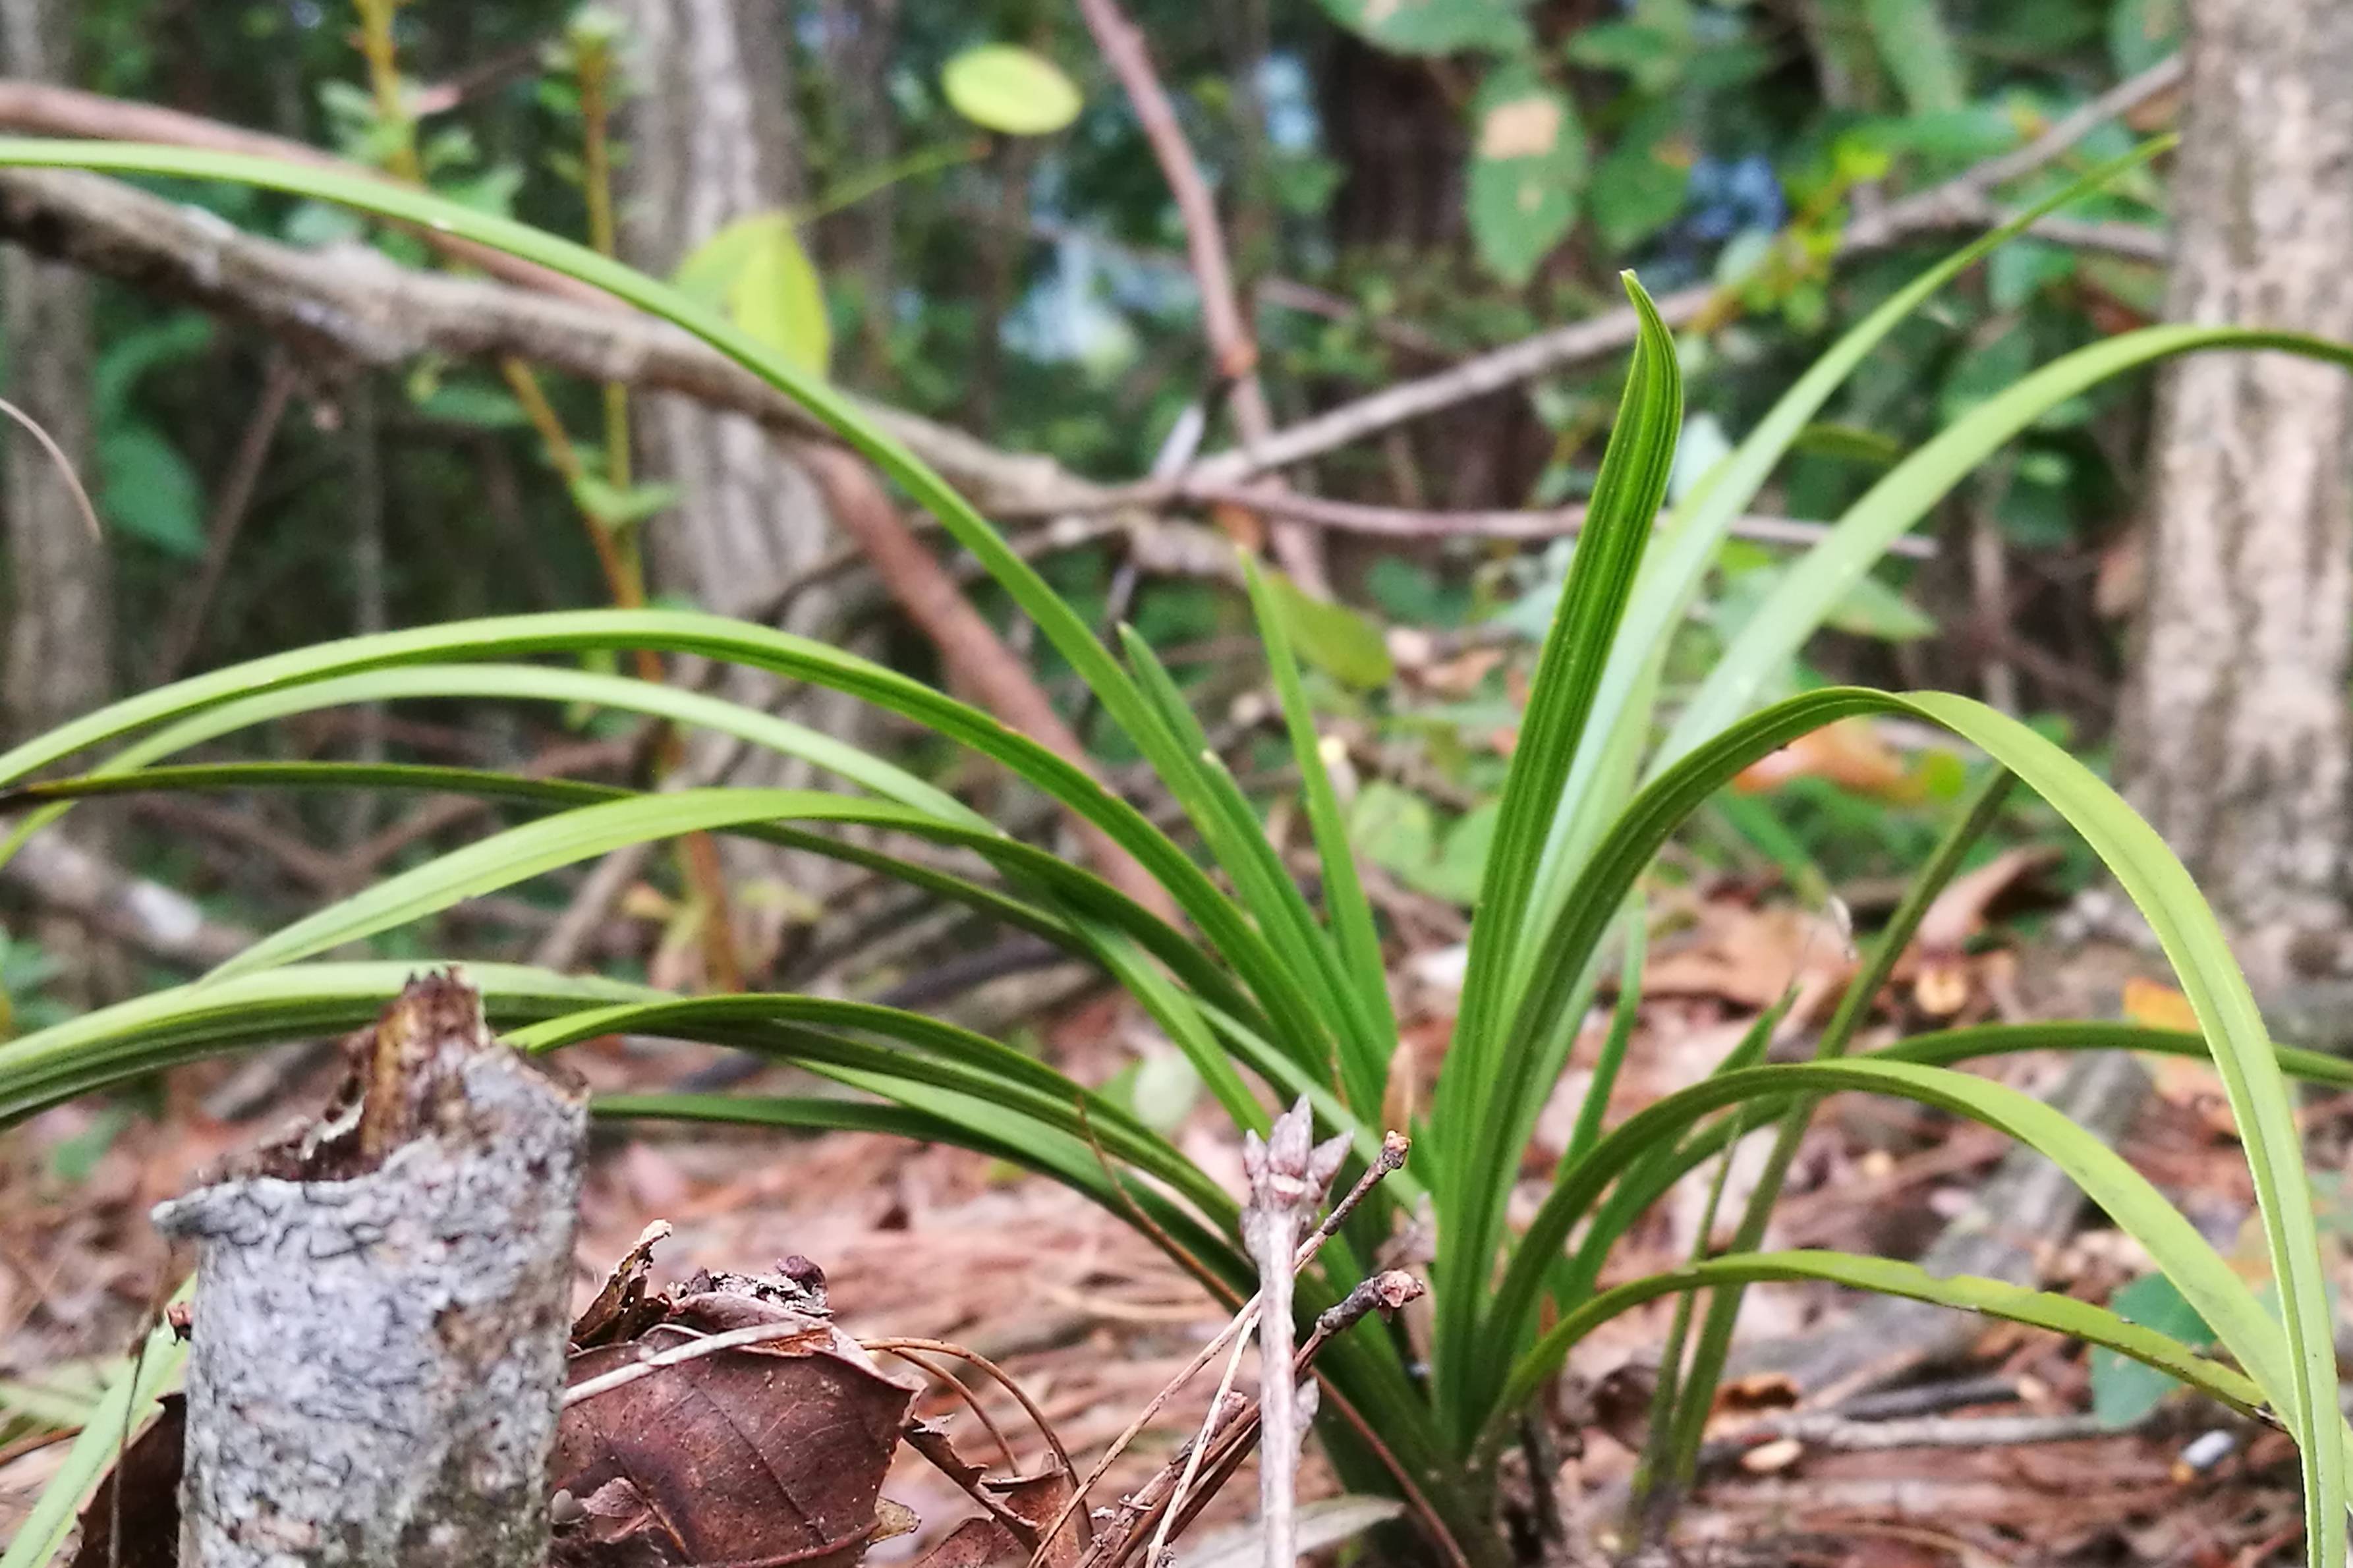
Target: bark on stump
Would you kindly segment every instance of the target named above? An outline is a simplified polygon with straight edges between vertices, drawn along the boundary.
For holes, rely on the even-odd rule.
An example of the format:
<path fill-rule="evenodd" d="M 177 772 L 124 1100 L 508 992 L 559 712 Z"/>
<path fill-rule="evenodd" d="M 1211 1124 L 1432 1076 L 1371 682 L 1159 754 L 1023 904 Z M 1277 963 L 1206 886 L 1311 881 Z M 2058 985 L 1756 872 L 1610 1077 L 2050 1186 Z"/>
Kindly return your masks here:
<path fill-rule="evenodd" d="M 348 1111 L 258 1159 L 254 1169 L 158 1207 L 156 1224 L 199 1245 L 190 1364 L 180 1562 L 188 1568 L 537 1568 L 547 1552 L 546 1476 L 564 1373 L 570 1271 L 586 1124 L 583 1099 L 489 1037 L 476 995 L 453 976 L 413 981 L 377 1027 L 355 1078 L 363 1092 Z"/>

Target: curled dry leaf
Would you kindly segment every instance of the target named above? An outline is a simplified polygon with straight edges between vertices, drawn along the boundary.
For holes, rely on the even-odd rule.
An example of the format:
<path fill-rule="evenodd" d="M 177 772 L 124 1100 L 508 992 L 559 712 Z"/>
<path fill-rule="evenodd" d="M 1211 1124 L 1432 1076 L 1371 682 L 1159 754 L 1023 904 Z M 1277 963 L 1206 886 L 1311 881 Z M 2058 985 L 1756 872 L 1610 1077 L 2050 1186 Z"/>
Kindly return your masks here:
<path fill-rule="evenodd" d="M 570 1329 L 570 1349 L 576 1352 L 621 1340 L 634 1339 L 661 1316 L 667 1306 L 658 1298 L 649 1296 L 647 1286 L 653 1249 L 673 1232 L 669 1222 L 658 1219 L 648 1225 L 628 1254 L 617 1266 L 595 1299 Z"/>
<path fill-rule="evenodd" d="M 1021 1529 L 994 1517 L 965 1520 L 924 1554 L 914 1568 L 988 1568 L 1000 1563 L 1025 1563 L 1032 1556 L 1039 1535 L 1061 1517 L 1073 1494 L 1070 1476 L 1059 1469 L 1031 1477 L 981 1480 L 977 1482 Z M 1077 1519 L 1066 1520 L 1040 1560 L 1041 1568 L 1075 1568 L 1082 1554 Z"/>
<path fill-rule="evenodd" d="M 886 1528 L 878 1519 L 879 1490 L 918 1386 L 888 1375 L 824 1315 L 821 1274 L 795 1258 L 776 1276 L 698 1275 L 659 1305 L 659 1317 L 635 1336 L 575 1351 L 567 1369 L 572 1387 L 716 1334 L 773 1325 L 780 1336 L 668 1364 L 567 1405 L 559 1427 L 550 1482 L 560 1493 L 552 1563 L 566 1568 L 628 1568 L 660 1564 L 795 1564 L 797 1568 L 848 1568 Z M 643 1268 L 634 1251 L 616 1279 Z M 629 1295 L 626 1282 L 612 1291 L 617 1302 Z"/>

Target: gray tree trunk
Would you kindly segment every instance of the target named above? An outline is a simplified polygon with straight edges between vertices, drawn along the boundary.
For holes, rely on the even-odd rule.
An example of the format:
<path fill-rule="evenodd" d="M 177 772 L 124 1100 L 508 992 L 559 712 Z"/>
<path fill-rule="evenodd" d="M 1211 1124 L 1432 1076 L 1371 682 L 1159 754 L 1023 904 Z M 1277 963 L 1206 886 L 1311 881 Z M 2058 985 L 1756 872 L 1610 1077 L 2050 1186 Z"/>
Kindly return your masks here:
<path fill-rule="evenodd" d="M 660 276 L 730 221 L 787 205 L 805 195 L 801 151 L 792 113 L 783 8 L 772 0 L 624 0 L 633 94 L 627 106 L 621 215 L 622 247 L 632 264 Z M 681 486 L 681 500 L 647 524 L 649 559 L 657 585 L 723 613 L 751 613 L 832 548 L 835 536 L 813 480 L 758 424 L 681 398 L 659 395 L 638 399 L 638 430 L 647 477 Z M 779 880 L 788 893 L 820 901 L 836 879 L 834 863 L 732 842 L 722 847 L 732 878 Z M 787 630 L 825 636 L 839 617 L 839 600 L 821 590 L 796 595 L 782 624 Z M 857 714 L 854 703 L 806 691 L 793 693 L 795 719 L 841 734 Z M 795 785 L 808 783 L 805 771 L 760 752 L 735 771 L 733 782 Z M 723 691 L 736 700 L 777 709 L 786 693 L 767 677 L 739 670 L 729 674 Z M 775 910 L 777 900 L 751 900 L 748 908 Z"/>
<path fill-rule="evenodd" d="M 2170 365 L 2162 384 L 2156 437 L 2147 595 L 2122 724 L 2121 770 L 2129 795 L 2184 859 L 2242 942 L 2242 960 L 2267 991 L 2337 965 L 2348 833 L 2348 647 L 2353 646 L 2353 387 L 2342 371 L 2284 354 L 2194 355 Z M 2274 327 L 2353 339 L 2353 7 L 2339 0 L 2193 0 L 2186 129 L 2173 200 L 2177 237 L 2169 312 L 2179 321 Z"/>
<path fill-rule="evenodd" d="M 52 460 L 13 420 L 5 428 L 5 509 L 11 586 L 5 681 L 0 686 L 8 731 L 15 738 L 37 732 L 100 706 L 111 693 L 112 612 L 109 559 Z M 92 353 L 89 280 L 76 269 L 9 247 L 0 254 L 0 331 L 4 331 L 6 396 L 50 434 L 87 483 L 91 481 L 90 375 Z M 0 0 L 0 68 L 16 78 L 61 82 L 70 81 L 70 0 Z"/>

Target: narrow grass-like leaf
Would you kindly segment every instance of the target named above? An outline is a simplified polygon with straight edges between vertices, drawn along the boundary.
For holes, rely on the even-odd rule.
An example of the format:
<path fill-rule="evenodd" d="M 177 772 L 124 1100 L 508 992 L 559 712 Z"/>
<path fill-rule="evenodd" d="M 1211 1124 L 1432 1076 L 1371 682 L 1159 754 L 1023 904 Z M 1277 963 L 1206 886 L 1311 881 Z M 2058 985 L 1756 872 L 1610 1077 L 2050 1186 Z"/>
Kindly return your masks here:
<path fill-rule="evenodd" d="M 0 138 L 0 166 L 46 166 L 147 174 L 230 182 L 312 197 L 472 240 L 589 283 L 686 330 L 786 395 L 884 471 L 943 524 L 1035 623 L 1124 730 L 1144 719 L 1142 698 L 1087 624 L 958 492 L 847 395 L 786 355 L 671 287 L 574 242 L 410 186 L 268 158 L 153 145 Z"/>
<path fill-rule="evenodd" d="M 972 1069 L 1091 1122 L 1106 1152 L 1171 1185 L 1219 1224 L 1231 1223 L 1238 1211 L 1228 1194 L 1162 1137 L 1129 1112 L 1035 1058 L 970 1030 L 916 1013 L 871 1003 L 786 994 L 748 993 L 627 1004 L 575 1013 L 508 1033 L 507 1041 L 519 1049 L 537 1052 L 613 1033 L 667 1036 L 757 1049 L 767 1040 L 790 1041 L 792 1034 L 770 1034 L 776 1026 L 871 1036 Z"/>
<path fill-rule="evenodd" d="M 106 773 L 135 768 L 264 722 L 329 707 L 351 704 L 471 698 L 529 701 L 635 712 L 734 739 L 812 765 L 884 799 L 994 833 L 996 825 L 947 792 L 866 751 L 759 709 L 693 689 L 559 665 L 438 663 L 379 668 L 307 682 L 213 706 L 142 736 L 111 754 L 97 773 Z"/>
<path fill-rule="evenodd" d="M 1623 923 L 1626 934 L 1618 995 L 1609 1028 L 1559 1164 L 1564 1170 L 1588 1152 L 1600 1136 L 1610 1096 L 1628 1051 L 1639 1016 L 1648 942 L 1648 911 L 1639 895 L 1630 900 Z"/>
<path fill-rule="evenodd" d="M 2053 1021 L 1980 1026 L 1920 1034 L 1900 1039 L 1868 1054 L 1873 1057 L 1933 1065 L 1948 1065 L 2027 1050 L 2126 1050 L 2139 1053 L 2198 1058 L 2211 1056 L 2206 1038 L 2199 1034 L 2112 1021 Z M 2276 1045 L 2272 1049 L 2283 1073 L 2296 1079 L 2337 1088 L 2353 1088 L 2353 1062 L 2326 1052 Z"/>
<path fill-rule="evenodd" d="M 47 1568 L 70 1532 L 85 1500 L 115 1465 L 124 1446 L 157 1409 L 157 1401 L 185 1363 L 187 1348 L 167 1320 L 148 1331 L 129 1363 L 107 1387 L 98 1405 L 0 1556 L 0 1568 Z M 171 1299 L 174 1305 L 189 1300 L 194 1279 L 183 1283 Z"/>
<path fill-rule="evenodd" d="M 1120 632 L 1140 689 L 1158 723 L 1144 741 L 1164 783 L 1176 795 L 1293 982 L 1286 1026 L 1276 1042 L 1328 1077 L 1335 1070 L 1338 1040 L 1355 1039 L 1360 1051 L 1370 1048 L 1370 1023 L 1330 941 L 1267 837 L 1259 819 L 1157 657 L 1130 626 Z"/>
<path fill-rule="evenodd" d="M 1630 273 L 1624 281 L 1642 321 L 1634 360 L 1567 580 L 1539 659 L 1499 805 L 1497 825 L 1474 915 L 1461 1006 L 1436 1094 L 1440 1257 L 1434 1268 L 1439 1301 L 1432 1374 L 1442 1404 L 1477 1349 L 1476 1319 L 1501 1237 L 1505 1190 L 1520 1150 L 1494 1131 L 1519 1121 L 1519 1064 L 1509 1060 L 1505 992 L 1542 845 L 1546 838 L 1667 480 L 1683 410 L 1672 339 Z"/>
<path fill-rule="evenodd" d="M 2146 1248 L 2264 1392 L 2266 1402 L 2285 1414 L 2295 1394 L 2294 1373 L 2280 1324 L 2187 1218 L 2113 1151 L 2045 1103 L 1996 1082 L 1957 1071 L 1875 1058 L 1768 1065 L 1722 1074 L 1661 1099 L 1607 1136 L 1540 1207 L 1510 1274 L 1527 1277 L 1517 1292 L 1507 1276 L 1505 1292 L 1528 1297 L 1539 1260 L 1558 1249 L 1573 1226 L 1642 1152 L 1671 1142 L 1709 1111 L 1792 1094 L 1862 1091 L 1893 1095 L 1970 1119 L 2010 1135 L 2050 1158 L 2105 1212 Z M 1496 1398 L 1518 1379 L 1498 1376 L 1492 1386 Z"/>
<path fill-rule="evenodd" d="M 924 835 L 957 837 L 961 830 L 905 808 L 819 792 L 740 788 L 699 789 L 628 798 L 579 808 L 506 830 L 372 886 L 273 934 L 216 969 L 208 979 L 225 979 L 290 963 L 396 926 L 551 869 L 649 839 L 786 819 L 814 821 L 855 820 Z M 1120 975 L 1141 997 L 1167 1004 L 1155 1011 L 1190 1053 L 1235 1120 L 1249 1127 L 1261 1112 L 1243 1089 L 1205 1029 L 1185 1026 L 1190 1003 L 1139 963 Z M 1155 998 L 1155 981 L 1166 993 Z"/>
<path fill-rule="evenodd" d="M 221 982 L 174 986 L 84 1014 L 0 1044 L 0 1128 L 60 1101 L 180 1063 L 252 1045 L 343 1034 L 373 1019 L 410 976 L 446 963 L 443 960 L 321 963 L 295 966 Z M 569 976 L 521 965 L 468 963 L 461 967 L 495 1027 L 521 1025 L 594 1005 L 662 997 L 660 991 L 592 976 Z"/>
<path fill-rule="evenodd" d="M 2242 1131 L 2282 1292 L 2290 1356 L 2283 1363 L 2281 1408 L 2304 1449 L 2307 1490 L 2336 1512 L 2342 1474 L 2339 1426 L 2306 1395 L 2321 1384 L 2323 1362 L 2333 1365 L 2308 1191 L 2283 1079 L 2252 998 L 2212 916 L 2186 872 L 2149 826 L 2083 765 L 2028 728 L 1977 702 L 1941 694 L 1895 695 L 1833 688 L 1792 700 L 1741 722 L 1696 749 L 1642 792 L 1596 855 L 1559 923 L 1544 936 L 1529 1005 L 1540 1006 L 1543 992 L 1565 990 L 1558 954 L 1585 952 L 1667 835 L 1703 799 L 1741 768 L 1795 736 L 1849 713 L 1905 713 L 1948 728 L 1976 744 L 2043 796 L 2081 833 L 2149 920 L 2200 1020 Z M 1515 1333 L 1527 1321 L 1559 1233 L 1547 1241 L 1533 1230 L 1497 1293 L 1488 1331 Z M 2316 1540 L 2334 1541 L 2342 1520 L 2313 1521 Z"/>
<path fill-rule="evenodd" d="M 951 823 L 936 823 L 924 834 L 934 841 L 965 847 L 1009 878 L 1051 896 L 1049 905 L 1030 902 L 926 864 L 834 837 L 764 821 L 715 830 L 859 866 L 957 902 L 987 917 L 1041 937 L 1081 957 L 1101 961 L 1101 944 L 1071 917 L 1080 910 L 1133 940 L 1206 999 L 1256 1018 L 1255 1009 L 1207 955 L 1170 926 L 1096 876 L 1046 849 L 1001 836 L 992 826 L 968 831 Z M 41 781 L 0 795 L 0 814 L 20 804 L 62 803 L 100 795 L 252 788 L 411 790 L 454 793 L 489 801 L 558 809 L 649 797 L 642 792 L 573 780 L 541 779 L 491 770 L 400 763 L 272 763 L 164 766 Z M 903 826 L 904 816 L 890 806 L 869 816 L 854 797 L 846 797 L 836 821 L 844 826 Z"/>
<path fill-rule="evenodd" d="M 1141 1184 L 1117 1184 L 1082 1136 L 1012 1120 L 987 1101 L 941 1091 L 925 1107 L 903 1102 L 890 1089 L 868 1089 L 891 1096 L 887 1104 L 842 1100 L 744 1095 L 640 1094 L 597 1097 L 591 1108 L 599 1117 L 667 1120 L 828 1130 L 882 1131 L 976 1151 L 1050 1177 L 1093 1200 L 1131 1224 L 1140 1205 L 1172 1246 L 1163 1245 L 1174 1260 L 1216 1294 L 1237 1302 L 1251 1285 L 1247 1261 L 1233 1246 L 1191 1215 Z"/>
<path fill-rule="evenodd" d="M 461 900 L 484 894 L 627 845 L 745 824 L 787 819 L 826 822 L 852 810 L 871 819 L 879 809 L 881 822 L 917 833 L 935 824 L 926 815 L 808 790 L 709 788 L 634 797 L 579 808 L 515 827 L 394 876 L 273 933 L 215 969 L 207 979 L 224 979 L 296 961 L 435 913 Z"/>
<path fill-rule="evenodd" d="M 115 703 L 0 754 L 0 784 L 12 783 L 92 745 L 246 697 L 347 674 L 435 661 L 648 647 L 735 662 L 843 691 L 914 721 L 999 763 L 1099 826 L 1147 868 L 1260 1000 L 1287 1006 L 1295 1021 L 1296 984 L 1258 930 L 1184 852 L 1132 806 L 1074 765 L 980 711 L 881 666 L 790 634 L 692 611 L 597 610 L 485 619 L 355 637 L 213 671 Z"/>
<path fill-rule="evenodd" d="M 1853 1032 L 1886 983 L 1934 902 L 1957 871 L 1969 850 L 1996 820 L 2010 791 L 2015 776 L 1997 766 L 1976 788 L 1925 866 L 1910 883 L 1821 1032 L 1815 1052 L 1818 1060 L 1843 1057 Z M 1661 1451 L 1669 1458 L 1663 1482 L 1680 1489 L 1695 1478 L 1699 1449 L 1728 1357 L 1741 1304 L 1741 1290 L 1736 1286 L 1713 1292 L 1691 1367 Z M 1802 1103 L 1782 1114 L 1773 1144 L 1750 1195 L 1729 1250 L 1750 1254 L 1761 1246 L 1772 1213 L 1811 1115 L 1811 1105 Z"/>
<path fill-rule="evenodd" d="M 2254 1415 L 2266 1406 L 2262 1388 L 2242 1373 L 2098 1306 L 2069 1297 L 1973 1276 L 1935 1276 L 1913 1263 L 1831 1252 L 1796 1250 L 1757 1255 L 1729 1254 L 1640 1279 L 1593 1296 L 1561 1319 L 1514 1368 L 1500 1407 L 1515 1410 L 1563 1365 L 1571 1350 L 1597 1328 L 1627 1311 L 1672 1292 L 1762 1283 L 1821 1282 L 1940 1305 L 2050 1331 L 2113 1350 L 2167 1373 L 2233 1409 Z M 1499 1422 L 1484 1447 L 1491 1453 L 1504 1427 Z"/>
<path fill-rule="evenodd" d="M 2173 145 L 2166 135 L 2101 166 L 1932 266 L 1849 329 L 1793 383 L 1745 439 L 1674 508 L 1648 555 L 1595 700 L 1593 729 L 1607 743 L 1582 747 L 1567 787 L 1570 801 L 1579 803 L 1604 782 L 1604 761 L 1610 748 L 1630 749 L 1647 740 L 1656 669 L 1668 644 L 1738 516 L 1746 510 L 1787 453 L 1829 399 L 1881 342 L 1946 285 L 2042 218 L 2105 187 L 2117 176 Z M 1532 902 L 1537 930 L 1556 920 L 1583 860 L 1571 817 L 1563 817 L 1548 837 Z"/>
<path fill-rule="evenodd" d="M 1659 765 L 1669 764 L 1747 710 L 1762 689 L 1893 542 L 1980 462 L 2058 405 L 2116 375 L 2181 353 L 2217 349 L 2284 351 L 2353 368 L 2353 346 L 2297 333 L 2235 327 L 2161 324 L 2106 338 L 2065 355 L 1975 406 L 1875 483 L 1782 579 L 1749 619 L 1682 713 L 1659 754 Z"/>
<path fill-rule="evenodd" d="M 1361 1116 L 1377 1116 L 1385 1095 L 1396 1026 L 1377 926 L 1361 883 L 1346 826 L 1323 754 L 1322 742 L 1281 611 L 1255 559 L 1244 556 L 1243 568 L 1256 621 L 1301 777 L 1302 800 L 1323 871 L 1324 900 L 1332 933 L 1376 1037 L 1371 1050 L 1353 1036 L 1343 1037 L 1342 1074 L 1352 1105 Z"/>

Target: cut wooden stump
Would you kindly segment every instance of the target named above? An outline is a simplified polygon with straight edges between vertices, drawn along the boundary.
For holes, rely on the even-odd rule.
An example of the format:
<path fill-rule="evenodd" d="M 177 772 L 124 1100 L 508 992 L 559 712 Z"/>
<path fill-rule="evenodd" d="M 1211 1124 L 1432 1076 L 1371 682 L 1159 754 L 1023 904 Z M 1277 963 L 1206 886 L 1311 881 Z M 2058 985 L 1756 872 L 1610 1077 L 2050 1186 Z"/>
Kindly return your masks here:
<path fill-rule="evenodd" d="M 565 1371 L 568 1296 L 586 1121 L 584 1097 L 491 1037 L 476 994 L 453 973 L 413 981 L 365 1040 L 343 1110 L 252 1160 L 245 1169 L 157 1208 L 156 1224 L 199 1247 L 188 1376 L 179 1562 L 189 1568 L 538 1568 L 549 1550 L 546 1475 Z"/>

